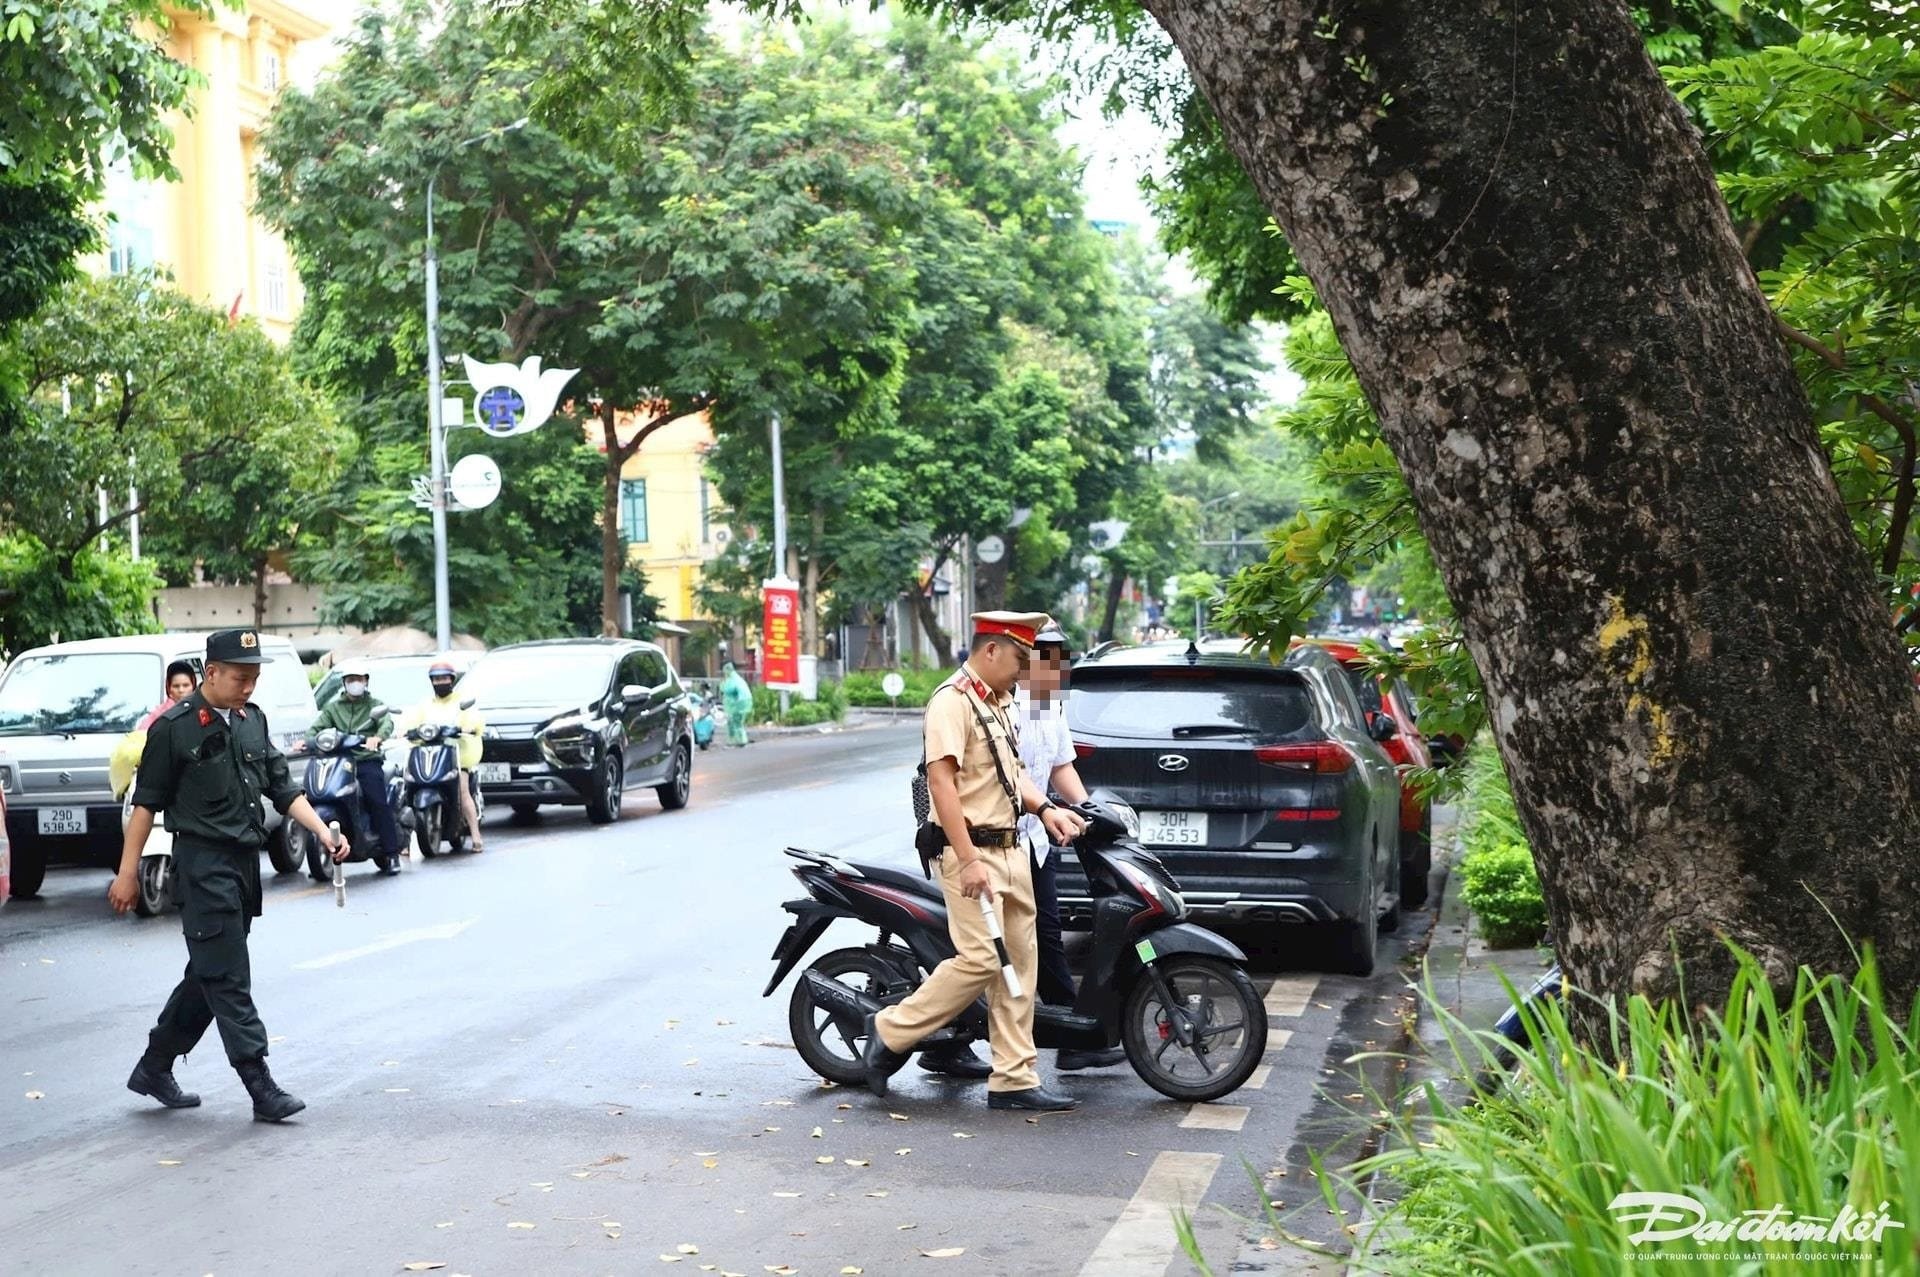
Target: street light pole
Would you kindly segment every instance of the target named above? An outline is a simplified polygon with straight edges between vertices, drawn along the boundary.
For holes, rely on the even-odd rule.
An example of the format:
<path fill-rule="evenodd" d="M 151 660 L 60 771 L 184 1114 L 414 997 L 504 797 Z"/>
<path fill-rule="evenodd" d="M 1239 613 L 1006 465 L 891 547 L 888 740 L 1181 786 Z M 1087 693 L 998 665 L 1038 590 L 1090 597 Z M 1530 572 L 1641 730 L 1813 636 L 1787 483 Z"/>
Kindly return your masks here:
<path fill-rule="evenodd" d="M 435 619 L 437 651 L 444 653 L 451 650 L 451 634 L 447 528 L 448 494 L 445 424 L 442 418 L 442 368 L 438 324 L 439 303 L 436 242 L 433 213 L 434 188 L 443 160 L 429 177 L 426 192 L 425 295 L 428 377 L 428 419 L 430 440 L 431 508 L 434 555 Z M 455 151 L 495 136 L 520 129 L 530 122 L 526 116 L 511 123 L 492 129 L 456 144 Z"/>

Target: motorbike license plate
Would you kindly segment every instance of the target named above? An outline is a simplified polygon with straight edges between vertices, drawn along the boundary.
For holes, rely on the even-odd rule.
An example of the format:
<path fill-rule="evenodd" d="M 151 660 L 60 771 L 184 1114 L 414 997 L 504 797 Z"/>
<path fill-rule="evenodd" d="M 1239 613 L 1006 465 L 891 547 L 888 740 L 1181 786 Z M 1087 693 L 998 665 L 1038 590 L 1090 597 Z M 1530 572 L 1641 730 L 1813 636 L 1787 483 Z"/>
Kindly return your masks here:
<path fill-rule="evenodd" d="M 82 835 L 87 833 L 86 809 L 78 807 L 52 807 L 38 809 L 38 833 L 43 836 Z"/>
<path fill-rule="evenodd" d="M 503 784 L 511 781 L 511 765 L 504 763 L 481 763 L 475 769 L 476 779 L 483 784 Z"/>
<path fill-rule="evenodd" d="M 1203 813 L 1172 811 L 1143 811 L 1139 813 L 1142 826 L 1141 843 L 1146 846 L 1183 847 L 1198 847 L 1206 845 L 1208 836 L 1208 815 Z"/>

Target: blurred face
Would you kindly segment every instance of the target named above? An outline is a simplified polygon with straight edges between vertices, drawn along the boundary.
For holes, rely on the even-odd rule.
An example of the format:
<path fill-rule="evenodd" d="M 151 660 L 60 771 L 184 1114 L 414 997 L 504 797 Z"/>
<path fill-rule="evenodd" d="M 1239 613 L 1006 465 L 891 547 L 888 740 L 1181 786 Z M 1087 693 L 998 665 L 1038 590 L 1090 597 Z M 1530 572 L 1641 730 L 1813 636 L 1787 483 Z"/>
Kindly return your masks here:
<path fill-rule="evenodd" d="M 240 708 L 251 698 L 260 676 L 260 666 L 255 665 L 212 662 L 207 665 L 205 679 L 201 689 L 205 699 L 212 706 L 222 709 Z"/>
<path fill-rule="evenodd" d="M 357 699 L 366 695 L 368 688 L 368 679 L 361 677 L 344 679 L 342 692 L 348 697 Z"/>
<path fill-rule="evenodd" d="M 1049 645 L 1040 649 L 1033 657 L 1029 672 L 1029 685 L 1035 701 L 1046 702 L 1057 698 L 1065 690 L 1069 661 L 1064 651 L 1057 647 Z"/>
<path fill-rule="evenodd" d="M 180 672 L 173 675 L 169 678 L 166 689 L 168 697 L 173 700 L 180 700 L 191 694 L 195 686 L 193 678 L 190 674 Z"/>

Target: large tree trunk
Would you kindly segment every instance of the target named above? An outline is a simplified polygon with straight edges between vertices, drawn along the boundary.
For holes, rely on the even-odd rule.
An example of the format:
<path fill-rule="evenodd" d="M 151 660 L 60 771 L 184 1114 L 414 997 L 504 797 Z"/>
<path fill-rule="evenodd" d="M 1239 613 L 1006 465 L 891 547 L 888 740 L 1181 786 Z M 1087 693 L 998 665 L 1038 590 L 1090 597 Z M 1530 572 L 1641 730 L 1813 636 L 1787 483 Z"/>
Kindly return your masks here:
<path fill-rule="evenodd" d="M 1920 869 L 1910 851 L 1916 812 L 1915 693 L 1870 568 L 1848 524 L 1802 392 L 1735 234 L 1695 132 L 1651 65 L 1622 5 L 1597 0 L 1305 3 L 1300 0 L 1144 0 L 1176 40 L 1238 154 L 1322 296 L 1417 502 L 1419 517 L 1485 679 L 1493 725 L 1545 883 L 1558 949 L 1575 983 L 1603 994 L 1676 993 L 1675 954 L 1696 1004 L 1724 993 L 1730 967 L 1723 936 L 1757 953 L 1777 983 L 1802 962 L 1824 971 L 1851 967 L 1847 939 L 1878 945 L 1895 1006 L 1912 997 L 1920 970 Z"/>
<path fill-rule="evenodd" d="M 620 447 L 617 432 L 615 407 L 610 401 L 602 402 L 599 413 L 605 444 L 605 464 L 603 480 L 602 541 L 602 636 L 615 637 L 620 634 L 620 581 L 626 565 L 626 548 L 619 524 L 622 472 L 629 453 Z"/>
<path fill-rule="evenodd" d="M 977 557 L 973 565 L 976 609 L 982 611 L 1005 610 L 1009 587 L 1014 541 L 1018 532 L 1009 528 L 999 535 L 1005 549 L 999 560 L 990 564 L 978 562 Z"/>
<path fill-rule="evenodd" d="M 268 603 L 267 577 L 269 569 L 269 556 L 264 552 L 256 554 L 252 567 L 254 591 L 253 596 L 253 628 L 257 630 L 264 628 Z"/>
<path fill-rule="evenodd" d="M 1106 642 L 1114 639 L 1118 611 L 1128 574 L 1119 564 L 1110 564 L 1111 572 L 1106 591 L 1101 623 L 1096 634 L 1097 641 Z"/>
<path fill-rule="evenodd" d="M 811 509 L 809 541 L 802 580 L 802 652 L 816 656 L 820 656 L 820 615 L 819 610 L 820 554 L 824 542 L 825 512 L 823 508 L 816 506 Z"/>

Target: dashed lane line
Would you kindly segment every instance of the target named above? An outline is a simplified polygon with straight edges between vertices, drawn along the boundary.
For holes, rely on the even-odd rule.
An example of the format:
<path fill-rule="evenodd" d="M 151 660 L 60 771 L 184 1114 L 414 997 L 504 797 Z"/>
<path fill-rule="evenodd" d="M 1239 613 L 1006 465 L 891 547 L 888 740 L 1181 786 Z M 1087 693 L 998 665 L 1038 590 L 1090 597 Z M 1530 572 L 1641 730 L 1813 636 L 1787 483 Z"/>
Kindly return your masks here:
<path fill-rule="evenodd" d="M 1212 1103 L 1195 1103 L 1180 1124 L 1181 1129 L 1235 1132 L 1242 1130 L 1251 1112 L 1250 1107 Z"/>
<path fill-rule="evenodd" d="M 1256 1067 L 1244 1084 L 1244 1089 L 1261 1090 L 1265 1088 L 1271 1075 L 1273 1066 L 1269 1065 L 1261 1065 Z"/>
<path fill-rule="evenodd" d="M 1267 1050 L 1270 1053 L 1284 1049 L 1290 1041 L 1292 1034 L 1291 1030 L 1280 1029 L 1269 1031 Z"/>
<path fill-rule="evenodd" d="M 1175 1211 L 1196 1212 L 1223 1160 L 1221 1154 L 1166 1151 L 1157 1155 L 1143 1182 L 1080 1271 L 1080 1277 L 1162 1277 L 1179 1244 L 1174 1224 Z"/>
<path fill-rule="evenodd" d="M 1265 1006 L 1269 1015 L 1296 1018 L 1303 1014 L 1319 982 L 1319 977 L 1315 976 L 1283 977 L 1274 980 L 1265 997 Z"/>

